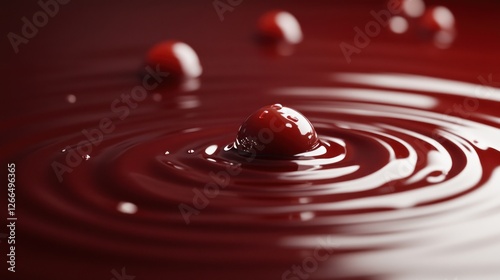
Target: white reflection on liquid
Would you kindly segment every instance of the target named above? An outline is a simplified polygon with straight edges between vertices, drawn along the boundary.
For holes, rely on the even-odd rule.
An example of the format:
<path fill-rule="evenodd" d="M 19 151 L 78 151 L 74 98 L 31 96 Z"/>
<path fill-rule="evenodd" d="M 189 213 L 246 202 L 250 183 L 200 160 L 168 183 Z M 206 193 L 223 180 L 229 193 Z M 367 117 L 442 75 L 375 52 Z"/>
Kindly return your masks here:
<path fill-rule="evenodd" d="M 315 274 L 319 277 L 331 275 L 350 277 L 364 275 L 384 275 L 384 279 L 439 279 L 443 275 L 460 275 L 460 279 L 498 279 L 499 274 L 500 261 L 497 257 L 500 250 L 500 242 L 488 242 L 500 238 L 498 202 L 500 198 L 498 183 L 500 179 L 500 167 L 497 167 L 488 181 L 480 188 L 469 194 L 456 199 L 424 207 L 407 209 L 403 211 L 395 211 L 360 215 L 349 215 L 333 218 L 335 224 L 347 223 L 343 230 L 351 235 L 333 234 L 327 236 L 317 235 L 285 238 L 281 241 L 284 246 L 299 248 L 313 248 L 318 246 L 318 240 L 328 237 L 343 249 L 365 249 L 365 250 L 339 256 L 321 266 Z M 367 252 L 366 248 L 376 249 Z"/>
<path fill-rule="evenodd" d="M 392 32 L 399 34 L 405 33 L 408 29 L 408 21 L 404 18 L 400 16 L 393 16 L 389 21 L 389 27 Z"/>
<path fill-rule="evenodd" d="M 299 43 L 302 39 L 302 31 L 300 26 L 297 20 L 294 16 L 287 12 L 279 12 L 276 16 L 276 23 L 280 28 L 283 34 L 285 40 L 289 43 L 294 44 Z"/>
<path fill-rule="evenodd" d="M 298 212 L 311 211 L 318 213 L 314 219 L 306 222 L 316 226 L 325 225 L 334 226 L 346 234 L 296 236 L 282 239 L 283 246 L 298 248 L 316 248 L 319 239 L 329 237 L 344 250 L 362 249 L 362 251 L 339 255 L 333 260 L 329 260 L 315 272 L 315 276 L 327 278 L 332 275 L 339 277 L 352 277 L 368 275 L 379 275 L 385 279 L 449 279 L 441 277 L 458 275 L 460 279 L 500 279 L 500 261 L 497 257 L 500 251 L 500 228 L 497 223 L 500 219 L 500 190 L 498 184 L 500 180 L 500 167 L 496 167 L 491 175 L 484 173 L 480 156 L 475 148 L 500 151 L 500 130 L 496 127 L 472 120 L 446 115 L 430 110 L 420 110 L 428 106 L 434 106 L 437 99 L 430 97 L 435 102 L 425 101 L 427 96 L 416 94 L 411 102 L 397 100 L 397 92 L 381 90 L 382 96 L 369 96 L 379 94 L 379 90 L 365 89 L 343 89 L 333 88 L 295 88 L 280 90 L 276 93 L 300 96 L 318 96 L 321 103 L 316 102 L 306 103 L 298 109 L 325 113 L 372 116 L 431 124 L 437 127 L 435 133 L 447 139 L 448 143 L 460 149 L 460 154 L 464 155 L 464 167 L 450 178 L 448 174 L 454 164 L 450 153 L 441 143 L 430 137 L 411 130 L 384 124 L 378 124 L 364 130 L 380 128 L 398 132 L 423 141 L 432 147 L 426 154 L 426 166 L 408 175 L 405 185 L 425 180 L 429 184 L 422 188 L 328 203 L 307 204 L 269 210 L 280 212 L 294 211 Z M 336 81 L 397 90 L 428 92 L 432 94 L 447 94 L 496 101 L 500 101 L 499 89 L 476 84 L 416 75 L 392 74 L 361 74 L 341 73 L 333 75 Z M 329 216 L 318 214 L 325 211 L 370 209 L 386 207 L 400 208 L 396 211 L 389 211 Z M 475 113 L 474 117 L 480 117 L 494 123 L 499 123 L 498 117 Z M 356 124 L 347 123 L 344 129 L 356 129 Z M 341 192 L 345 190 L 336 183 L 331 188 Z M 406 108 L 393 105 L 416 103 Z M 370 100 L 390 105 L 369 104 Z M 490 178 L 484 183 L 480 182 L 487 174 Z M 408 94 L 401 91 L 402 99 L 406 99 Z M 370 180 L 358 185 L 369 186 Z M 406 158 L 406 164 L 411 163 L 415 163 Z M 348 190 L 360 186 L 349 186 Z M 425 204 L 434 201 L 441 201 L 437 203 Z M 375 182 L 381 179 L 372 178 Z"/>
<path fill-rule="evenodd" d="M 179 108 L 184 109 L 191 109 L 199 107 L 201 104 L 201 102 L 198 96 L 194 95 L 181 95 L 176 98 L 176 100 L 179 107 Z"/>
<path fill-rule="evenodd" d="M 402 7 L 404 12 L 409 16 L 415 18 L 422 16 L 424 12 L 426 7 L 424 1 L 422 0 L 403 0 L 402 3 Z"/>
<path fill-rule="evenodd" d="M 211 145 L 205 149 L 205 153 L 208 155 L 213 155 L 217 150 L 218 146 L 216 145 Z"/>
<path fill-rule="evenodd" d="M 77 99 L 75 95 L 71 94 L 69 94 L 69 96 L 68 94 L 66 98 L 69 104 L 70 102 L 71 104 L 75 103 Z"/>
<path fill-rule="evenodd" d="M 194 78 L 199 77 L 202 73 L 202 68 L 198 57 L 195 51 L 188 45 L 182 42 L 174 43 L 173 50 L 175 55 L 178 60 L 183 71 L 187 77 Z"/>
<path fill-rule="evenodd" d="M 451 29 L 453 28 L 455 24 L 455 20 L 453 15 L 449 9 L 443 6 L 437 6 L 439 7 L 435 7 L 432 13 L 433 17 L 440 28 L 445 29 Z"/>
<path fill-rule="evenodd" d="M 370 89 L 349 88 L 323 87 L 309 87 L 305 88 L 301 87 L 294 87 L 292 88 L 285 88 L 274 91 L 275 94 L 307 96 L 308 98 L 327 97 L 332 97 L 340 99 L 365 101 L 366 102 L 375 102 L 380 103 L 429 109 L 433 107 L 437 104 L 437 99 L 428 96 L 410 93 L 405 93 L 393 91 Z"/>
<path fill-rule="evenodd" d="M 489 100 L 500 101 L 500 89 L 477 84 L 432 77 L 417 75 L 392 73 L 376 74 L 354 73 L 337 73 L 332 76 L 333 80 L 351 83 L 387 88 L 399 89 L 411 91 L 420 91 L 436 93 L 440 93 L 470 97 Z"/>

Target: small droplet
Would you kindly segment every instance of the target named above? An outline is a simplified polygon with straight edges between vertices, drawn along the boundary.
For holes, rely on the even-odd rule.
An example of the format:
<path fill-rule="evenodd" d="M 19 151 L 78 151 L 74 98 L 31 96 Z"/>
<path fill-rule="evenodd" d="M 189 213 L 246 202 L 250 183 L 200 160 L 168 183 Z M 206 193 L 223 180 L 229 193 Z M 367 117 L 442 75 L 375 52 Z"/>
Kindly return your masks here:
<path fill-rule="evenodd" d="M 135 214 L 137 211 L 137 206 L 134 204 L 130 202 L 120 202 L 117 207 L 117 210 L 120 212 L 127 214 Z"/>
<path fill-rule="evenodd" d="M 218 147 L 217 145 L 212 145 L 210 146 L 205 149 L 205 153 L 208 155 L 212 155 L 217 151 Z"/>
<path fill-rule="evenodd" d="M 298 120 L 298 118 L 294 116 L 289 115 L 285 117 L 288 118 L 286 119 L 293 121 L 293 122 L 297 122 Z"/>
<path fill-rule="evenodd" d="M 291 14 L 287 12 L 283 11 L 271 11 L 264 14 L 259 20 L 258 24 L 260 33 L 264 38 L 275 41 L 284 41 L 288 43 L 295 44 L 301 42 L 303 37 L 301 28 L 299 23 L 295 17 Z"/>
<path fill-rule="evenodd" d="M 288 128 L 292 128 L 292 124 L 288 123 L 287 123 L 284 125 Z"/>
<path fill-rule="evenodd" d="M 195 152 L 193 151 L 195 150 L 191 149 L 187 151 L 189 155 L 190 154 L 193 154 Z"/>
<path fill-rule="evenodd" d="M 169 151 L 164 151 L 166 152 L 163 154 L 168 155 L 171 153 Z"/>
<path fill-rule="evenodd" d="M 192 78 L 199 77 L 202 73 L 202 68 L 198 57 L 195 51 L 188 45 L 182 42 L 176 41 L 165 41 L 159 43 L 152 47 L 147 56 L 147 63 L 154 69 L 158 66 L 159 68 L 173 76 L 179 77 Z"/>
<path fill-rule="evenodd" d="M 401 7 L 404 13 L 410 17 L 415 18 L 422 16 L 424 12 L 426 7 L 424 1 L 422 0 L 403 0 L 402 3 L 402 7 Z"/>
<path fill-rule="evenodd" d="M 282 109 L 283 107 L 281 104 L 277 103 L 272 105 L 271 104 L 271 108 L 278 110 Z"/>
<path fill-rule="evenodd" d="M 432 11 L 433 18 L 440 28 L 445 29 L 449 29 L 454 28 L 455 20 L 454 16 L 449 9 L 443 6 L 436 6 Z"/>
<path fill-rule="evenodd" d="M 453 13 L 447 8 L 443 6 L 435 6 L 437 7 L 432 7 L 426 10 L 424 14 L 420 20 L 420 27 L 422 31 L 422 38 L 426 40 L 431 40 L 435 46 L 442 49 L 446 49 L 450 47 L 455 40 L 457 33 L 456 35 L 455 19 Z"/>
<path fill-rule="evenodd" d="M 263 119 L 265 116 L 266 115 L 268 114 L 268 111 L 266 110 L 264 111 L 260 114 L 259 119 Z"/>
<path fill-rule="evenodd" d="M 82 157 L 86 160 L 89 160 L 90 159 L 90 155 L 86 154 L 88 155 L 86 155 Z"/>
<path fill-rule="evenodd" d="M 68 94 L 66 98 L 68 102 L 72 104 L 76 102 L 76 96 L 72 94 Z"/>
<path fill-rule="evenodd" d="M 408 21 L 404 18 L 400 16 L 393 16 L 389 21 L 389 27 L 392 32 L 399 34 L 405 33 L 408 29 Z"/>
<path fill-rule="evenodd" d="M 65 153 L 67 151 L 65 147 L 64 149 L 61 150 L 62 153 Z"/>

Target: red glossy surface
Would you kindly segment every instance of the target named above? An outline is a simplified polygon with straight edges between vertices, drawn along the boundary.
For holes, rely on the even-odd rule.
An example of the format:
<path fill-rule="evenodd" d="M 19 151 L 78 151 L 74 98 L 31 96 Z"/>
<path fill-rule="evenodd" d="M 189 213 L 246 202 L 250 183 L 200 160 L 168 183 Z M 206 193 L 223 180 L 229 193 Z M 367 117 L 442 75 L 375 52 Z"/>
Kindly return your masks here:
<path fill-rule="evenodd" d="M 299 43 L 302 39 L 302 31 L 299 23 L 295 17 L 288 12 L 280 10 L 273 10 L 266 13 L 259 18 L 258 22 L 258 26 L 259 34 L 264 41 L 279 43 L 281 42 L 293 44 Z"/>
<path fill-rule="evenodd" d="M 263 107 L 250 115 L 242 124 L 239 129 L 234 145 L 237 150 L 244 154 L 274 157 L 291 157 L 300 153 L 311 151 L 319 145 L 317 134 L 312 124 L 300 113 L 290 108 L 284 107 L 280 104 L 276 104 Z"/>
<path fill-rule="evenodd" d="M 387 1 L 290 1 L 228 1 L 223 21 L 209 1 L 72 1 L 59 7 L 59 12 L 15 53 L 5 37 L 2 44 L 1 145 L 2 178 L 6 178 L 6 163 L 16 163 L 16 275 L 6 272 L 6 238 L 1 239 L 1 279 L 75 280 L 118 279 L 123 271 L 140 279 L 350 279 L 498 279 L 500 150 L 499 122 L 500 40 L 498 34 L 500 2 L 494 1 L 426 1 L 426 6 L 446 5 L 455 16 L 457 37 L 445 50 L 411 32 L 396 35 L 385 27 L 360 46 L 355 27 L 364 32 L 366 24 L 377 21 L 370 12 L 387 9 Z M 241 122 L 263 105 L 277 103 L 296 109 L 313 123 L 321 144 L 304 158 L 276 159 L 242 157 L 231 148 Z M 155 84 L 165 77 L 159 73 L 147 80 L 149 90 L 144 91 L 145 58 L 153 45 L 177 37 L 195 50 L 204 66 L 199 80 L 189 80 L 167 88 Z M 305 37 L 286 58 L 263 55 L 253 36 L 260 16 L 277 8 L 291 12 L 299 21 Z M 2 34 L 22 33 L 23 17 L 31 18 L 40 8 L 36 2 L 3 1 Z M 344 41 L 359 49 L 348 63 L 338 45 Z M 6 189 L 0 191 L 1 220 L 6 223 Z"/>
<path fill-rule="evenodd" d="M 416 18 L 421 17 L 424 12 L 426 5 L 425 1 L 421 0 L 388 0 L 387 3 L 388 7 L 393 7 L 395 10 L 400 11 L 401 16 L 403 16 L 411 18 Z"/>
<path fill-rule="evenodd" d="M 158 43 L 151 48 L 147 55 L 146 61 L 148 65 L 154 68 L 158 67 L 163 71 L 167 72 L 175 78 L 195 78 L 200 76 L 202 71 L 198 57 L 192 48 L 185 43 L 173 40 Z"/>
<path fill-rule="evenodd" d="M 452 13 L 448 8 L 441 6 L 435 6 L 427 8 L 421 19 L 421 23 L 422 27 L 434 32 L 437 32 L 443 30 L 447 30 L 451 31 L 455 29 L 455 21 L 454 17 Z"/>

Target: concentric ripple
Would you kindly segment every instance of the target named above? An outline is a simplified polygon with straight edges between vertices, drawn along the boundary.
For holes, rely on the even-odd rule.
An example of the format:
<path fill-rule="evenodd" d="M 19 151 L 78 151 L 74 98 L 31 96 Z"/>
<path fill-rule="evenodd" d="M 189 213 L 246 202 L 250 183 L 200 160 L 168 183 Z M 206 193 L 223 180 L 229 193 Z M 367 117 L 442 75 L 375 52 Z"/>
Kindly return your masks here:
<path fill-rule="evenodd" d="M 164 105 L 169 109 L 160 115 L 149 114 L 148 110 L 140 111 L 122 127 L 118 126 L 66 173 L 59 184 L 52 168 L 54 162 L 67 164 L 67 154 L 78 150 L 82 135 L 67 127 L 59 130 L 58 137 L 36 145 L 37 135 L 32 136 L 29 154 L 22 155 L 24 168 L 31 170 L 33 178 L 43 178 L 37 187 L 23 193 L 27 211 L 24 226 L 29 231 L 37 231 L 35 239 L 50 244 L 54 250 L 72 250 L 146 262 L 153 272 L 155 263 L 165 263 L 182 268 L 188 262 L 209 270 L 221 268 L 220 263 L 253 267 L 259 272 L 281 271 L 292 263 L 299 262 L 318 245 L 318 239 L 325 238 L 331 241 L 325 246 L 335 249 L 335 254 L 320 267 L 315 277 L 349 277 L 382 275 L 395 278 L 409 274 L 419 275 L 421 266 L 437 273 L 491 271 L 488 277 L 498 272 L 498 255 L 500 243 L 487 242 L 500 236 L 500 190 L 500 134 L 498 118 L 498 93 L 495 88 L 492 95 L 477 97 L 454 91 L 455 81 L 437 80 L 427 89 L 423 86 L 414 91 L 416 81 L 430 78 L 396 74 L 338 73 L 332 76 L 335 83 L 332 87 L 274 88 L 269 95 L 306 115 L 316 128 L 322 144 L 317 149 L 288 160 L 254 158 L 238 155 L 232 146 L 238 124 L 243 120 L 240 110 L 251 112 L 254 107 L 218 112 L 217 105 L 204 105 L 195 94 Z M 467 97 L 481 108 L 464 113 L 442 113 Z M 88 127 L 88 123 L 99 123 L 99 118 L 88 113 L 86 122 L 72 127 Z M 49 215 L 54 218 L 46 222 L 41 215 Z M 186 99 L 198 101 L 186 107 Z M 19 178 L 28 186 L 31 178 Z M 475 89 L 481 85 L 461 84 Z M 388 78 L 393 86 L 385 86 Z M 204 123 L 192 125 L 202 118 Z"/>

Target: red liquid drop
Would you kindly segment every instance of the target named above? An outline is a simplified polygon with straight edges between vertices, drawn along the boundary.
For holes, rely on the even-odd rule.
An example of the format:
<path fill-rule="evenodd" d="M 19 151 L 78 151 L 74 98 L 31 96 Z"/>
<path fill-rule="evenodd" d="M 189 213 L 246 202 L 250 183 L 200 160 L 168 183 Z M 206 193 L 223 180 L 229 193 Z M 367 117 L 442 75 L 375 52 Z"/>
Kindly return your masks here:
<path fill-rule="evenodd" d="M 263 38 L 270 41 L 279 42 L 286 42 L 292 44 L 299 43 L 302 39 L 302 31 L 300 25 L 295 17 L 291 14 L 287 12 L 278 10 L 276 11 L 272 11 L 265 14 L 259 19 L 258 26 L 260 34 Z"/>
<path fill-rule="evenodd" d="M 284 107 L 278 104 L 262 107 L 247 118 L 240 127 L 234 146 L 240 153 L 250 155 L 282 157 L 289 157 L 312 150 L 318 146 L 319 142 L 316 131 L 310 122 L 300 113 L 290 108 Z"/>
<path fill-rule="evenodd" d="M 195 78 L 200 76 L 202 72 L 202 68 L 198 57 L 195 51 L 188 45 L 182 42 L 172 40 L 159 43 L 152 47 L 147 56 L 147 64 L 154 68 L 158 66 L 162 71 L 166 71 L 174 77 Z"/>
<path fill-rule="evenodd" d="M 426 10 L 422 18 L 421 23 L 422 27 L 426 28 L 433 31 L 450 30 L 454 29 L 455 25 L 455 20 L 453 15 L 449 9 L 445 7 L 441 6 L 435 6 L 437 7 L 432 7 Z"/>
<path fill-rule="evenodd" d="M 389 0 L 388 3 L 388 7 L 390 7 L 395 10 L 398 10 L 402 12 L 401 16 L 403 16 L 411 18 L 416 18 L 421 17 L 425 10 L 425 4 L 423 0 Z"/>
<path fill-rule="evenodd" d="M 455 39 L 456 35 L 455 20 L 454 16 L 451 11 L 447 8 L 443 6 L 436 6 L 430 8 L 426 10 L 420 21 L 420 26 L 424 39 L 432 40 L 437 47 L 442 48 L 448 48 L 452 44 Z"/>

